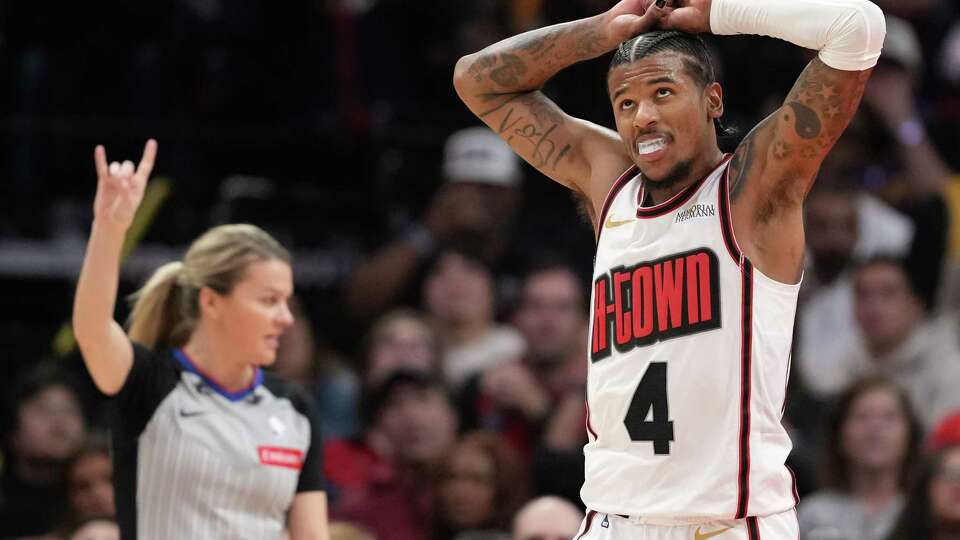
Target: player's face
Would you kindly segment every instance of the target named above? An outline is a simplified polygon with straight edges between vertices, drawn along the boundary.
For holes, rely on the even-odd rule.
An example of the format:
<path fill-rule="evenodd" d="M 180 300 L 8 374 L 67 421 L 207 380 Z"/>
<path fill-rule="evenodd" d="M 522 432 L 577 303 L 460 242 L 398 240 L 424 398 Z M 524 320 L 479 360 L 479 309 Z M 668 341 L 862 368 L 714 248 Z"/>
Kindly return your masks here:
<path fill-rule="evenodd" d="M 954 447 L 948 450 L 940 466 L 933 477 L 930 487 L 930 497 L 932 512 L 936 520 L 943 525 L 949 525 L 954 531 L 960 524 L 960 447 Z"/>
<path fill-rule="evenodd" d="M 851 464 L 873 471 L 901 466 L 907 450 L 909 431 L 908 420 L 897 395 L 890 388 L 876 387 L 863 393 L 853 401 L 843 426 L 841 435 L 843 450 Z"/>
<path fill-rule="evenodd" d="M 681 54 L 666 51 L 645 57 L 635 62 L 615 67 L 608 76 L 608 88 L 617 128 L 629 154 L 646 177 L 653 181 L 682 180 L 687 175 L 699 156 L 707 156 L 711 144 L 715 144 L 713 120 L 720 117 L 723 111 L 720 85 L 713 83 L 704 88 L 692 78 L 684 63 L 691 61 Z"/>
<path fill-rule="evenodd" d="M 230 293 L 224 296 L 215 295 L 216 306 L 211 312 L 215 317 L 217 325 L 234 349 L 240 352 L 246 364 L 271 365 L 276 358 L 280 337 L 294 322 L 288 303 L 293 291 L 292 269 L 286 262 L 276 259 L 252 263 L 248 266 L 242 279 L 236 283 Z"/>

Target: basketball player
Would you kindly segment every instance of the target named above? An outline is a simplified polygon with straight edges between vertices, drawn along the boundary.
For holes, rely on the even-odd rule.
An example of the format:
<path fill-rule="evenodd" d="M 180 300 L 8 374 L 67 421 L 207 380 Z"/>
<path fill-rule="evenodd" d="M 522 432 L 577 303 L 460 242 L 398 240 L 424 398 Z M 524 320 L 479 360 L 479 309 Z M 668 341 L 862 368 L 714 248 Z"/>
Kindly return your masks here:
<path fill-rule="evenodd" d="M 598 234 L 589 344 L 587 476 L 581 494 L 589 510 L 580 533 L 583 538 L 730 539 L 794 539 L 798 535 L 792 475 L 784 465 L 792 445 L 781 424 L 794 316 L 804 250 L 801 206 L 820 164 L 854 114 L 886 32 L 882 12 L 867 0 L 684 0 L 680 1 L 624 0 L 597 16 L 527 32 L 462 58 L 456 67 L 455 86 L 467 106 L 541 172 L 583 196 Z M 710 31 L 715 34 L 756 34 L 778 37 L 819 52 L 796 81 L 783 106 L 749 133 L 731 157 L 719 151 L 713 123 L 723 115 L 723 96 L 702 41 L 692 34 Z M 539 90 L 558 70 L 616 49 L 606 82 L 618 132 L 568 116 Z"/>

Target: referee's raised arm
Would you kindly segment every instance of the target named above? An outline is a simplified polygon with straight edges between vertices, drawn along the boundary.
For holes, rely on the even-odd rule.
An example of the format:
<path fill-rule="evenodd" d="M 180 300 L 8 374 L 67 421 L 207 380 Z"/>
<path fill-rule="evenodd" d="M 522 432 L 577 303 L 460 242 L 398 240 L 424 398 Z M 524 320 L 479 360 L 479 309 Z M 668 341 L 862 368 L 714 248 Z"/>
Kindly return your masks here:
<path fill-rule="evenodd" d="M 98 389 L 108 395 L 114 395 L 121 389 L 131 369 L 133 358 L 132 344 L 123 329 L 113 318 L 117 293 L 120 257 L 125 235 L 142 200 L 146 183 L 155 162 L 157 143 L 151 138 L 146 144 L 140 163 L 137 167 L 130 161 L 108 163 L 104 146 L 96 146 L 95 161 L 98 181 L 94 209 L 94 221 L 77 287 L 73 312 L 73 330 L 89 372 Z"/>

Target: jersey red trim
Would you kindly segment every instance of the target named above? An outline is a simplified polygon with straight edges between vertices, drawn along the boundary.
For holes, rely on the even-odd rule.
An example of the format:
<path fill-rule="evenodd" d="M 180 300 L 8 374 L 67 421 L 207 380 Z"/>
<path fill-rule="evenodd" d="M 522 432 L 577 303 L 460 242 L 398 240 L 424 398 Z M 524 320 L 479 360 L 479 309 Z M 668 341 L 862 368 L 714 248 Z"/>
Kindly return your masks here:
<path fill-rule="evenodd" d="M 751 399 L 752 382 L 751 378 L 752 370 L 752 320 L 753 290 L 753 272 L 752 265 L 749 260 L 744 259 L 741 268 L 742 281 L 741 348 L 741 402 L 739 444 L 738 498 L 735 519 L 742 519 L 748 516 L 750 480 L 750 461 Z"/>
<path fill-rule="evenodd" d="M 595 234 L 598 244 L 606 216 L 613 201 L 617 195 L 628 182 L 635 176 L 638 171 L 638 167 L 634 164 L 621 174 L 611 187 L 604 201 L 596 226 Z"/>
<path fill-rule="evenodd" d="M 648 207 L 641 207 L 645 191 L 645 187 L 641 187 L 638 193 L 637 210 L 636 217 L 646 219 L 658 217 L 670 212 L 678 208 L 687 202 L 698 190 L 709 177 L 732 158 L 731 154 L 726 154 L 720 163 L 706 175 L 697 181 L 681 191 L 666 201 L 656 205 Z"/>
<path fill-rule="evenodd" d="M 729 186 L 729 166 L 724 173 L 720 183 L 719 196 L 719 200 L 721 227 L 722 234 L 725 246 L 736 264 L 740 264 L 742 257 L 742 252 L 736 240 L 733 227 L 731 209 Z"/>

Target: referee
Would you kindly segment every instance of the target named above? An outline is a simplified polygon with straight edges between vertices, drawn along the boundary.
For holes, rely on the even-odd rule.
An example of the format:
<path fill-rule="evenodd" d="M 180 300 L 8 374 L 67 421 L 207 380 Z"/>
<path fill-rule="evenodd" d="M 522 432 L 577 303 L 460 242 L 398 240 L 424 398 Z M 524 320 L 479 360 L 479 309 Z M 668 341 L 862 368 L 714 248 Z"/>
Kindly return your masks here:
<path fill-rule="evenodd" d="M 278 338 L 293 321 L 287 303 L 293 288 L 288 253 L 270 235 L 251 225 L 226 225 L 209 230 L 192 244 L 183 261 L 161 266 L 136 296 L 128 336 L 113 319 L 117 288 L 119 260 L 124 237 L 139 204 L 156 155 L 156 141 L 149 140 L 138 168 L 130 162 L 107 164 L 104 148 L 98 145 L 95 154 L 98 184 L 94 208 L 95 217 L 77 289 L 73 317 L 74 331 L 92 378 L 101 391 L 116 398 L 117 412 L 111 423 L 117 515 L 123 539 L 283 538 L 287 532 L 292 540 L 327 540 L 326 494 L 321 490 L 321 445 L 318 427 L 305 400 L 284 383 L 260 370 L 275 360 Z"/>

